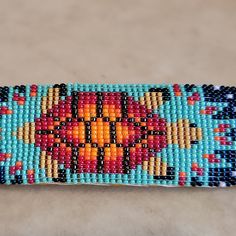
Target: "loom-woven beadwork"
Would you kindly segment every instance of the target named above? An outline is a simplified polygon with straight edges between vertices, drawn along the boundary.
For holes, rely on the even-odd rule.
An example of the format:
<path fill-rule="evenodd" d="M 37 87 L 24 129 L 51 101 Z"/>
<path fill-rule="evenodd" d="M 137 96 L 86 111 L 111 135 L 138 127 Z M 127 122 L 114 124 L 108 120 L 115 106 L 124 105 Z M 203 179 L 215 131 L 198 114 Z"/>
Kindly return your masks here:
<path fill-rule="evenodd" d="M 43 184 L 47 183 L 82 184 L 108 184 L 174 186 L 203 186 L 220 187 L 236 185 L 236 87 L 205 85 L 200 86 L 187 84 L 183 85 L 134 85 L 70 84 L 42 85 L 6 87 L 0 87 L 0 184 Z"/>

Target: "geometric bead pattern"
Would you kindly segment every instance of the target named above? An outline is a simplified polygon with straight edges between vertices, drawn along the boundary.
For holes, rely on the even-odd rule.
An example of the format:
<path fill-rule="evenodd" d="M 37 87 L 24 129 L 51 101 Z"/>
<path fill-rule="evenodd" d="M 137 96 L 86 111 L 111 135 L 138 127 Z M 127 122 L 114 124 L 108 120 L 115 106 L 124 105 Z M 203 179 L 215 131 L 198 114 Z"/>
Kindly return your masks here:
<path fill-rule="evenodd" d="M 124 84 L 76 84 L 35 85 L 5 86 L 0 88 L 0 184 L 45 184 L 50 183 L 73 184 L 112 184 L 133 185 L 219 187 L 231 186 L 236 184 L 236 88 L 227 86 L 180 84 L 167 85 L 163 84 L 138 84 L 134 85 Z"/>

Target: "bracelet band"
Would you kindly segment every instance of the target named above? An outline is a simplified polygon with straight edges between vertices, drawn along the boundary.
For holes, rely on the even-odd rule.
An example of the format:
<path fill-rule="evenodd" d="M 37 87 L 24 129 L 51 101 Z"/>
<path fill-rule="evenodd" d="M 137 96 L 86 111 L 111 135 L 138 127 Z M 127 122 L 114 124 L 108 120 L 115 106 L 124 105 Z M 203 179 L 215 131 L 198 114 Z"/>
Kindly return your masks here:
<path fill-rule="evenodd" d="M 205 85 L 161 85 L 142 84 L 132 85 L 116 84 L 112 85 L 100 84 L 57 84 L 53 85 L 9 86 L 0 87 L 0 184 L 42 184 L 53 183 L 76 184 L 109 184 L 171 186 L 200 186 L 220 187 L 236 185 L 236 87 Z"/>

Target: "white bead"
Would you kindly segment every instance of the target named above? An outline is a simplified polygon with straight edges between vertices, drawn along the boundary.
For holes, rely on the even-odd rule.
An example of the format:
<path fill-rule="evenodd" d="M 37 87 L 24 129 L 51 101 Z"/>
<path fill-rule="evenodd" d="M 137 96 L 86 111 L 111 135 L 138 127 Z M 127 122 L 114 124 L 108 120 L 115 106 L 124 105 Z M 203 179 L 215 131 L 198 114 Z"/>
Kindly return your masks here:
<path fill-rule="evenodd" d="M 214 86 L 214 90 L 219 90 L 220 88 L 220 86 Z"/>
<path fill-rule="evenodd" d="M 235 177 L 236 175 L 236 171 L 232 171 L 232 177 Z"/>
<path fill-rule="evenodd" d="M 229 99 L 233 99 L 233 94 L 227 94 L 227 98 Z"/>
<path fill-rule="evenodd" d="M 220 180 L 220 187 L 226 187 L 226 183 L 225 182 L 221 182 Z"/>

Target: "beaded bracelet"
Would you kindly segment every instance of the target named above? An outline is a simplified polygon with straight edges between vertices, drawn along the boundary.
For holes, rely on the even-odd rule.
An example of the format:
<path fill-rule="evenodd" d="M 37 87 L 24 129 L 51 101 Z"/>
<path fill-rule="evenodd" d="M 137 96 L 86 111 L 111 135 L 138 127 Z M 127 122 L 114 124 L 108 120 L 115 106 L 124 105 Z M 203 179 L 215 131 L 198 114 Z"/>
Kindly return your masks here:
<path fill-rule="evenodd" d="M 29 86 L 0 87 L 0 184 L 37 184 L 54 183 L 77 184 L 107 184 L 171 186 L 200 186 L 220 187 L 236 185 L 236 87 L 205 85 L 199 86 L 192 84 L 157 85 L 145 84 L 130 85 L 120 84 L 81 84 L 33 85 Z"/>

